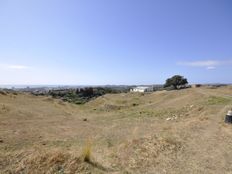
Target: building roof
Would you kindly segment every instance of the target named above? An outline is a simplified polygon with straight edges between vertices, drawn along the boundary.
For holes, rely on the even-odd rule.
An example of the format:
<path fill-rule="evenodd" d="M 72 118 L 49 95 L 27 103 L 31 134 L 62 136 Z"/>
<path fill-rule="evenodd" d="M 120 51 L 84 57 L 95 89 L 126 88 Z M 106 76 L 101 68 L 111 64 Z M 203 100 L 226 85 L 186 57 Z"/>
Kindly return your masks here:
<path fill-rule="evenodd" d="M 137 86 L 139 87 L 136 87 L 133 89 L 137 89 L 144 90 L 152 87 L 142 86 Z"/>

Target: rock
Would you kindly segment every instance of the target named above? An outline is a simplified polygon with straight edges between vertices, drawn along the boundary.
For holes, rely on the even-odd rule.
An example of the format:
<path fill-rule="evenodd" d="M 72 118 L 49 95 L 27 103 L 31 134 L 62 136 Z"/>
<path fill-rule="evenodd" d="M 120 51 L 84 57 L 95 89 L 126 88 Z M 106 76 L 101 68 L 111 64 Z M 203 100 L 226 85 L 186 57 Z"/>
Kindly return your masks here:
<path fill-rule="evenodd" d="M 0 143 L 1 143 L 5 142 L 1 139 L 0 138 Z"/>
<path fill-rule="evenodd" d="M 173 117 L 169 117 L 165 120 L 169 121 L 172 120 L 176 120 L 177 118 L 177 116 L 175 115 L 171 116 Z"/>
<path fill-rule="evenodd" d="M 232 116 L 230 115 L 226 115 L 225 119 L 225 123 L 227 123 L 232 124 Z"/>
<path fill-rule="evenodd" d="M 232 124 L 232 110 L 229 110 L 225 118 L 225 123 L 229 123 Z"/>
<path fill-rule="evenodd" d="M 84 118 L 83 121 L 87 121 L 87 118 Z"/>

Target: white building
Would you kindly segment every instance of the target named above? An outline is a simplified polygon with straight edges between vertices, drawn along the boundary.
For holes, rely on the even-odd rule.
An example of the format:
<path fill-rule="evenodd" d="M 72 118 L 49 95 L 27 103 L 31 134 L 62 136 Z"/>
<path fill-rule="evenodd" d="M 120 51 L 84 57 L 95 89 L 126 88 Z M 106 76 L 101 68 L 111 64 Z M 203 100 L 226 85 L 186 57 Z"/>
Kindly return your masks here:
<path fill-rule="evenodd" d="M 153 91 L 153 87 L 141 86 L 137 86 L 139 87 L 136 87 L 130 90 L 130 92 L 143 92 L 141 93 L 146 92 L 152 92 Z"/>

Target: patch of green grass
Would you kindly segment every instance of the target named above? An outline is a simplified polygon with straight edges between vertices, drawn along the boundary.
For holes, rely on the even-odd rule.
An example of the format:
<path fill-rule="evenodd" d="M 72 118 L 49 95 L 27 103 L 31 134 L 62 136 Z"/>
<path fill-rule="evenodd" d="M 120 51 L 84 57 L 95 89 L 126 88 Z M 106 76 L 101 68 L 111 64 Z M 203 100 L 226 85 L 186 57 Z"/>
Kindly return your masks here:
<path fill-rule="evenodd" d="M 127 104 L 128 101 L 126 100 L 116 100 L 115 103 L 118 104 L 124 105 Z"/>
<path fill-rule="evenodd" d="M 174 116 L 172 115 L 178 116 L 182 115 L 188 111 L 185 106 L 184 108 L 175 109 L 171 108 L 163 109 L 153 110 L 145 109 L 141 110 L 138 112 L 137 110 L 124 112 L 121 116 L 123 118 L 154 118 L 161 118 L 159 119 L 166 118 L 168 116 Z M 119 118 L 121 117 L 116 117 Z"/>
<path fill-rule="evenodd" d="M 231 102 L 231 100 L 227 98 L 215 96 L 210 96 L 207 100 L 207 104 L 210 105 L 222 105 L 227 104 Z"/>

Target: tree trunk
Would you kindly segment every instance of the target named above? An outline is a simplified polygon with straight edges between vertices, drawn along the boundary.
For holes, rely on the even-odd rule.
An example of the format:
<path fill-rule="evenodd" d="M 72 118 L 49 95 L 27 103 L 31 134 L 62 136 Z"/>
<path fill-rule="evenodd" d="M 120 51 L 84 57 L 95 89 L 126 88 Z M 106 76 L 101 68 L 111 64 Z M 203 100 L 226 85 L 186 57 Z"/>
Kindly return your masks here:
<path fill-rule="evenodd" d="M 178 88 L 178 86 L 177 85 L 173 85 L 173 86 L 176 91 Z"/>

